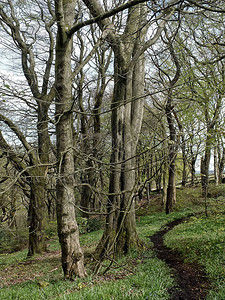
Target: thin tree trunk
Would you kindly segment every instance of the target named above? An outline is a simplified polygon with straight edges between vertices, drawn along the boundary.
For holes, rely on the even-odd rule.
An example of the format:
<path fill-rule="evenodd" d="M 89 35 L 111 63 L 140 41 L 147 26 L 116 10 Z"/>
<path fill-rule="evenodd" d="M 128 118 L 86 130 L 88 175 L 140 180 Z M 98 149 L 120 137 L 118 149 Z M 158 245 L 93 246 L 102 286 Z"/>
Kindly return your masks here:
<path fill-rule="evenodd" d="M 202 193 L 202 197 L 207 198 L 208 194 L 209 175 L 209 168 L 211 153 L 211 145 L 210 130 L 208 130 L 207 133 L 206 144 L 204 157 L 201 158 L 201 177 Z"/>
<path fill-rule="evenodd" d="M 166 110 L 167 119 L 169 127 L 170 135 L 169 146 L 168 175 L 167 199 L 166 204 L 166 213 L 168 214 L 172 211 L 173 205 L 176 201 L 176 162 L 177 153 L 176 136 L 176 130 L 174 124 L 173 116 L 172 112 L 173 108 L 171 105 L 170 98 L 169 96 L 169 101 L 167 105 Z"/>
<path fill-rule="evenodd" d="M 217 146 L 214 146 L 214 168 L 215 184 L 218 185 L 219 183 L 219 172 L 218 159 L 218 155 Z"/>
<path fill-rule="evenodd" d="M 196 174 L 195 166 L 196 160 L 196 156 L 192 154 L 191 159 L 191 185 L 194 186 L 195 182 L 195 176 L 196 178 L 195 172 Z"/>
<path fill-rule="evenodd" d="M 162 205 L 163 207 L 166 203 L 167 195 L 168 177 L 168 163 L 165 161 L 162 168 L 163 168 L 162 174 L 163 178 L 163 182 L 162 195 Z"/>
<path fill-rule="evenodd" d="M 225 147 L 223 147 L 223 150 L 222 155 L 219 162 L 219 183 L 220 185 L 223 181 L 223 177 L 225 162 Z"/>

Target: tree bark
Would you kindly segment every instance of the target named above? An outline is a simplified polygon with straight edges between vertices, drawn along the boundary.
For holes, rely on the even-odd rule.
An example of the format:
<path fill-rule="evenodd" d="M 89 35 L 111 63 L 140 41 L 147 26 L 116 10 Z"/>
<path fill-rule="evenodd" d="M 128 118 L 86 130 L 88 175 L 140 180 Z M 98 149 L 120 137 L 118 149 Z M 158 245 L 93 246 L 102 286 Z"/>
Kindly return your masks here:
<path fill-rule="evenodd" d="M 194 154 L 193 149 L 193 145 L 191 145 L 191 150 L 190 148 L 191 154 L 191 185 L 194 186 L 195 182 L 196 174 L 195 174 L 196 172 L 195 167 L 197 156 Z"/>
<path fill-rule="evenodd" d="M 39 254 L 46 250 L 45 237 L 44 229 L 46 212 L 45 200 L 46 192 L 45 187 L 46 169 L 46 165 L 42 165 L 39 159 L 37 152 L 27 141 L 24 135 L 14 123 L 9 119 L 0 115 L 0 119 L 4 121 L 15 133 L 18 137 L 26 150 L 29 158 L 29 162 L 25 163 L 23 161 L 6 142 L 1 132 L 0 133 L 0 143 L 1 147 L 5 150 L 8 157 L 17 170 L 23 174 L 20 176 L 23 176 L 29 180 L 30 184 L 30 191 L 29 195 L 30 199 L 28 220 L 29 226 L 29 237 L 28 256 L 38 253 Z"/>
<path fill-rule="evenodd" d="M 62 266 L 65 278 L 71 279 L 75 276 L 84 277 L 86 274 L 84 266 L 84 257 L 79 240 L 79 232 L 75 214 L 74 176 L 75 167 L 74 164 L 72 119 L 72 81 L 71 62 L 72 38 L 68 38 L 67 31 L 73 24 L 75 15 L 75 11 L 76 1 L 63 1 L 55 1 L 55 6 L 57 22 L 56 60 L 55 73 L 56 97 L 56 132 L 57 154 L 57 164 L 58 176 L 56 185 L 57 205 L 57 219 L 59 240 L 61 245 L 62 255 Z"/>
<path fill-rule="evenodd" d="M 28 256 L 31 256 L 35 254 L 40 254 L 45 251 L 47 247 L 45 239 L 45 231 L 47 212 L 47 207 L 45 201 L 47 196 L 46 187 L 46 181 L 48 169 L 49 160 L 49 156 L 50 140 L 48 130 L 48 111 L 50 102 L 43 98 L 38 101 L 38 122 L 37 126 L 38 138 L 38 157 L 36 160 L 36 165 L 31 172 L 30 187 L 30 199 L 28 215 L 29 235 Z"/>
<path fill-rule="evenodd" d="M 172 212 L 173 205 L 176 201 L 176 163 L 178 144 L 178 137 L 177 137 L 175 124 L 176 114 L 174 110 L 173 99 L 173 89 L 175 85 L 179 79 L 180 75 L 180 64 L 177 56 L 174 50 L 171 40 L 167 35 L 169 50 L 174 63 L 176 68 L 176 72 L 173 78 L 169 82 L 169 86 L 168 97 L 165 110 L 169 129 L 169 151 L 168 174 L 169 175 L 168 182 L 167 194 L 166 209 L 166 214 Z"/>

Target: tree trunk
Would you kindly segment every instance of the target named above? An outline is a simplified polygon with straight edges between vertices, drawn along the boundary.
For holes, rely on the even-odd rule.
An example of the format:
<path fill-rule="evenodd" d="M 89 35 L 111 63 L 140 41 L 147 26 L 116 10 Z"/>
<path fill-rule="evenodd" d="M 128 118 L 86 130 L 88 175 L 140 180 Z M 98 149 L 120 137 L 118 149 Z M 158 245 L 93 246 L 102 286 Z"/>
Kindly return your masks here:
<path fill-rule="evenodd" d="M 45 99 L 41 99 L 38 103 L 38 122 L 37 126 L 38 136 L 38 160 L 32 163 L 36 164 L 34 171 L 31 171 L 31 177 L 30 186 L 31 190 L 30 195 L 30 199 L 28 217 L 29 231 L 29 235 L 28 256 L 31 256 L 35 254 L 40 254 L 46 251 L 45 230 L 46 221 L 47 213 L 47 207 L 45 203 L 46 198 L 47 194 L 46 191 L 46 178 L 48 170 L 49 158 L 49 152 L 50 140 L 48 130 L 48 112 L 49 104 Z M 39 167 L 38 164 L 42 164 Z"/>
<path fill-rule="evenodd" d="M 142 122 L 143 110 L 143 100 L 137 98 L 144 94 L 144 58 L 141 56 L 136 63 L 134 69 L 128 71 L 123 65 L 123 58 L 120 53 L 115 53 L 115 83 L 112 107 L 112 145 L 111 168 L 109 192 L 110 194 L 107 209 L 108 213 L 106 223 L 106 228 L 96 251 L 103 255 L 113 250 L 118 254 L 127 253 L 133 248 L 137 248 L 141 245 L 136 230 L 135 207 L 134 194 L 135 190 L 136 150 L 137 144 Z M 132 101 L 129 99 L 135 99 Z"/>
<path fill-rule="evenodd" d="M 196 155 L 192 154 L 191 157 L 191 185 L 194 186 L 195 182 L 195 176 L 196 178 L 195 171 L 196 173 L 195 169 L 196 157 Z"/>
<path fill-rule="evenodd" d="M 217 146 L 214 146 L 214 168 L 215 184 L 218 185 L 219 183 L 219 170 L 218 159 L 218 155 Z"/>
<path fill-rule="evenodd" d="M 169 127 L 170 136 L 169 145 L 169 151 L 168 172 L 168 177 L 169 175 L 168 182 L 167 193 L 166 208 L 166 212 L 167 214 L 171 212 L 172 212 L 173 205 L 176 201 L 176 172 L 176 160 L 177 154 L 176 135 L 176 131 L 174 123 L 173 116 L 172 112 L 173 108 L 171 104 L 171 99 L 169 95 L 169 99 L 166 108 L 166 112 L 167 120 Z"/>
<path fill-rule="evenodd" d="M 91 187 L 94 187 L 95 185 L 95 171 L 93 165 L 93 161 L 90 159 L 89 158 L 85 165 L 85 169 L 83 174 L 82 175 L 82 181 L 81 198 L 80 204 L 82 216 L 88 218 L 89 218 L 89 213 L 94 211 L 94 209 L 92 205 L 91 200 L 93 197 L 93 192 Z"/>
<path fill-rule="evenodd" d="M 166 205 L 167 194 L 168 178 L 168 163 L 169 162 L 165 161 L 162 167 L 163 168 L 162 172 L 163 180 L 162 197 L 162 205 L 164 208 L 165 203 Z"/>
<path fill-rule="evenodd" d="M 71 279 L 75 276 L 84 277 L 86 274 L 84 267 L 84 259 L 83 252 L 80 245 L 79 238 L 79 232 L 75 214 L 74 176 L 75 167 L 74 162 L 73 144 L 72 115 L 71 109 L 72 107 L 72 81 L 71 62 L 72 38 L 68 39 L 66 31 L 74 23 L 76 1 L 55 1 L 55 5 L 58 29 L 57 33 L 56 52 L 55 80 L 56 84 L 56 132 L 57 154 L 57 164 L 58 176 L 56 185 L 58 234 L 62 252 L 62 266 L 65 278 Z"/>
<path fill-rule="evenodd" d="M 172 14 L 173 10 L 168 9 L 168 13 L 158 27 L 154 36 L 145 43 L 145 39 L 147 30 L 146 13 L 147 4 L 138 4 L 128 9 L 128 13 L 127 20 L 123 34 L 115 34 L 113 25 L 109 19 L 98 20 L 99 27 L 103 30 L 106 28 L 106 37 L 114 52 L 115 61 L 114 66 L 114 92 L 112 106 L 112 144 L 111 167 L 109 194 L 110 192 L 107 208 L 108 214 L 106 222 L 106 228 L 98 247 L 101 253 L 106 253 L 114 248 L 116 253 L 127 252 L 133 247 L 137 247 L 139 243 L 136 230 L 135 223 L 134 197 L 135 187 L 136 148 L 141 128 L 143 112 L 144 76 L 144 51 L 151 45 L 155 43 L 160 36 L 166 22 Z M 83 0 L 95 18 L 105 12 L 100 1 L 96 0 Z"/>
<path fill-rule="evenodd" d="M 173 205 L 176 201 L 176 178 L 175 174 L 176 170 L 176 159 L 177 155 L 178 143 L 175 124 L 175 119 L 177 119 L 179 125 L 179 120 L 174 109 L 173 100 L 173 89 L 179 78 L 180 74 L 180 66 L 179 61 L 173 47 L 171 39 L 167 35 L 170 53 L 176 67 L 176 72 L 172 80 L 170 80 L 169 85 L 168 97 L 165 110 L 169 129 L 169 161 L 168 163 L 169 175 L 167 192 L 166 211 L 167 214 L 172 211 Z"/>
<path fill-rule="evenodd" d="M 45 184 L 45 177 L 43 171 L 43 167 L 36 167 L 36 171 L 33 171 L 32 174 L 30 185 L 31 190 L 30 195 L 30 199 L 28 215 L 29 233 L 29 237 L 28 256 L 31 256 L 35 254 L 40 254 L 46 251 L 45 231 L 46 217 L 47 212 L 45 202 L 46 193 Z"/>
<path fill-rule="evenodd" d="M 46 250 L 45 237 L 44 228 L 45 230 L 46 210 L 45 202 L 46 192 L 45 178 L 46 174 L 46 166 L 41 165 L 39 158 L 37 154 L 32 147 L 28 144 L 23 135 L 19 130 L 16 125 L 8 120 L 7 121 L 11 128 L 15 128 L 18 132 L 20 137 L 27 149 L 30 160 L 29 165 L 25 164 L 13 150 L 6 142 L 0 130 L 0 143 L 2 148 L 6 150 L 9 158 L 17 170 L 21 172 L 22 170 L 24 176 L 30 180 L 30 192 L 29 194 L 30 200 L 28 216 L 29 232 L 29 237 L 28 256 L 38 253 L 39 254 Z"/>
<path fill-rule="evenodd" d="M 169 214 L 171 211 L 172 213 L 173 205 L 176 200 L 176 187 L 175 164 L 175 159 L 173 158 L 171 162 L 169 164 L 169 175 L 167 191 L 166 211 L 166 214 Z"/>
<path fill-rule="evenodd" d="M 182 171 L 182 186 L 185 187 L 187 183 L 187 161 L 186 146 L 185 139 L 183 135 L 182 138 L 182 142 L 181 146 L 182 152 L 183 170 Z"/>
<path fill-rule="evenodd" d="M 201 158 L 201 177 L 202 193 L 202 197 L 204 197 L 204 198 L 208 196 L 208 192 L 209 176 L 209 168 L 211 152 L 211 131 L 209 128 L 207 131 L 206 145 L 205 148 L 205 152 L 204 157 Z"/>
<path fill-rule="evenodd" d="M 220 185 L 223 181 L 223 177 L 225 162 L 225 147 L 223 147 L 223 151 L 219 161 L 219 183 Z"/>

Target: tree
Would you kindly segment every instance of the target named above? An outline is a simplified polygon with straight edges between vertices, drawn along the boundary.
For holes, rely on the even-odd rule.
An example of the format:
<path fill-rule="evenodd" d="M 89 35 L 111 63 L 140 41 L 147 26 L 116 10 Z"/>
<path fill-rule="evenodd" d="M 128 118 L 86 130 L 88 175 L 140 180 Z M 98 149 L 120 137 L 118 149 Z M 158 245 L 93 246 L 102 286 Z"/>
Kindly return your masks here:
<path fill-rule="evenodd" d="M 74 177 L 74 164 L 73 143 L 72 120 L 72 108 L 73 104 L 72 97 L 72 75 L 71 66 L 72 36 L 68 37 L 67 31 L 70 29 L 74 22 L 75 16 L 76 1 L 55 1 L 55 12 L 57 23 L 56 57 L 55 74 L 56 102 L 55 114 L 56 126 L 57 166 L 58 176 L 56 185 L 57 213 L 57 217 L 58 233 L 62 251 L 62 266 L 65 278 L 72 278 L 75 276 L 85 277 L 86 273 L 84 268 L 83 255 L 79 240 L 79 232 L 75 214 Z"/>
<path fill-rule="evenodd" d="M 173 205 L 176 201 L 176 166 L 177 154 L 180 143 L 179 121 L 177 111 L 177 91 L 177 87 L 181 74 L 181 68 L 180 59 L 178 54 L 179 48 L 177 48 L 175 43 L 176 37 L 179 27 L 179 22 L 174 29 L 174 25 L 169 28 L 165 27 L 163 36 L 162 37 L 162 43 L 160 49 L 156 50 L 152 49 L 153 54 L 150 58 L 157 72 L 153 75 L 158 79 L 155 79 L 157 83 L 155 84 L 154 89 L 157 89 L 158 97 L 152 96 L 153 101 L 155 102 L 155 106 L 163 112 L 161 113 L 165 115 L 168 129 L 166 130 L 168 137 L 168 156 L 167 160 L 168 174 L 168 179 L 166 195 L 166 214 L 170 213 L 173 209 Z M 165 54 L 167 58 L 165 62 Z"/>
<path fill-rule="evenodd" d="M 207 197 L 208 193 L 209 171 L 211 154 L 216 138 L 215 131 L 220 118 L 223 105 L 224 83 L 224 66 L 223 57 L 221 49 L 221 42 L 222 34 L 218 25 L 216 35 L 215 34 L 215 28 L 208 25 L 213 23 L 209 14 L 200 16 L 195 15 L 190 18 L 195 20 L 198 19 L 198 28 L 201 27 L 201 31 L 195 32 L 193 27 L 196 22 L 192 22 L 192 26 L 190 26 L 190 30 L 193 36 L 193 40 L 195 41 L 194 48 L 194 54 L 187 48 L 185 49 L 195 64 L 192 68 L 192 80 L 191 87 L 194 100 L 198 103 L 198 107 L 200 114 L 201 121 L 204 125 L 205 133 L 205 141 L 204 152 L 201 157 L 201 173 L 202 195 L 203 197 Z M 223 15 L 218 15 L 217 19 L 219 25 L 223 22 Z"/>
<path fill-rule="evenodd" d="M 135 209 L 134 194 L 136 187 L 135 169 L 136 163 L 136 149 L 142 123 L 143 110 L 144 80 L 144 51 L 150 46 L 156 42 L 159 37 L 166 22 L 173 13 L 173 7 L 165 8 L 162 13 L 164 19 L 157 28 L 156 32 L 150 40 L 145 41 L 146 34 L 148 27 L 146 24 L 146 5 L 139 5 L 129 8 L 125 28 L 122 35 L 114 32 L 114 26 L 109 19 L 103 20 L 99 20 L 98 24 L 101 29 L 106 28 L 112 29 L 106 38 L 113 49 L 114 57 L 114 90 L 112 102 L 112 116 L 111 120 L 112 134 L 112 143 L 111 166 L 109 193 L 107 208 L 107 214 L 106 227 L 101 240 L 97 248 L 97 252 L 100 256 L 109 255 L 114 249 L 116 253 L 127 253 L 134 247 L 139 247 L 140 243 L 136 230 L 135 221 Z M 99 1 L 94 0 L 85 2 L 94 17 L 104 14 L 103 8 Z"/>
<path fill-rule="evenodd" d="M 78 75 L 76 80 L 78 88 L 77 98 L 78 98 L 78 115 L 76 132 L 81 132 L 77 134 L 76 139 L 79 138 L 79 156 L 82 158 L 80 163 L 77 161 L 81 170 L 81 190 L 80 194 L 81 198 L 80 203 L 80 209 L 83 216 L 89 218 L 90 212 L 94 213 L 101 204 L 98 200 L 97 190 L 103 191 L 104 189 L 101 178 L 100 163 L 106 150 L 105 143 L 106 134 L 104 129 L 104 125 L 102 121 L 103 103 L 107 102 L 105 91 L 111 78 L 107 72 L 111 62 L 112 55 L 112 51 L 106 44 L 104 40 L 102 40 L 100 46 L 96 49 L 92 59 L 87 67 L 88 72 L 82 69 Z M 92 46 L 93 48 L 97 41 L 96 33 L 99 34 L 99 28 L 95 25 L 91 25 L 91 39 L 86 47 Z M 84 58 L 83 57 L 85 50 L 85 42 L 83 38 L 82 32 L 78 32 L 78 36 L 81 46 L 79 62 L 81 64 Z M 90 72 L 91 65 L 93 63 L 95 67 L 94 70 Z"/>
<path fill-rule="evenodd" d="M 19 10 L 15 11 L 16 1 L 7 0 L 2 7 L 0 11 L 0 20 L 2 29 L 5 31 L 5 35 L 10 37 L 13 41 L 16 47 L 20 52 L 21 62 L 21 66 L 32 96 L 36 103 L 37 123 L 38 147 L 37 151 L 27 142 L 25 137 L 17 126 L 9 119 L 1 114 L 1 121 L 5 122 L 17 136 L 24 146 L 25 150 L 28 151 L 29 164 L 33 168 L 29 168 L 30 194 L 29 219 L 29 246 L 28 255 L 30 256 L 36 253 L 40 253 L 45 251 L 46 247 L 44 229 L 45 218 L 46 180 L 46 174 L 48 169 L 50 146 L 50 140 L 48 130 L 48 109 L 54 98 L 54 88 L 49 88 L 49 83 L 53 58 L 53 51 L 54 47 L 53 36 L 51 29 L 54 23 L 54 19 L 52 15 L 46 16 L 46 7 L 40 8 L 41 14 L 40 18 L 37 15 L 38 6 L 35 5 L 35 18 L 38 28 L 44 26 L 46 34 L 49 40 L 49 49 L 44 68 L 44 73 L 41 88 L 39 84 L 38 71 L 35 69 L 36 65 L 34 50 L 36 44 L 40 47 L 42 47 L 37 39 L 39 32 L 33 25 L 28 24 L 26 18 L 32 18 L 32 14 L 30 10 L 30 6 L 19 2 Z M 26 165 L 21 165 L 15 155 L 10 155 L 14 162 L 17 160 L 16 164 L 20 172 L 24 167 L 26 172 Z M 24 96 L 24 102 L 32 107 L 33 105 Z M 21 30 L 22 24 L 28 31 Z M 11 148 L 3 142 L 5 148 Z M 34 37 L 31 33 L 32 29 L 35 33 Z M 38 57 L 38 60 L 42 61 L 42 57 Z"/>

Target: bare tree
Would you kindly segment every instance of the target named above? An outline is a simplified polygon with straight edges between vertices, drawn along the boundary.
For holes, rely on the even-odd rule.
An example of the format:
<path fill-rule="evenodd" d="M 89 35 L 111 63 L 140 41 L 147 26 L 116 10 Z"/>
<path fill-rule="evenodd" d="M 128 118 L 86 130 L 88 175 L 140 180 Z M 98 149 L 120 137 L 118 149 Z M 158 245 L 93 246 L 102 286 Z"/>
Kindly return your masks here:
<path fill-rule="evenodd" d="M 47 6 L 43 7 L 35 5 L 35 13 L 39 10 L 41 14 L 40 18 L 36 15 L 37 30 L 32 23 L 28 25 L 23 14 L 19 16 L 19 11 L 15 11 L 15 5 L 14 1 L 9 0 L 5 2 L 0 11 L 0 17 L 1 27 L 4 31 L 6 36 L 10 37 L 19 51 L 21 59 L 21 66 L 32 96 L 36 104 L 37 124 L 38 146 L 37 151 L 28 143 L 19 128 L 10 120 L 1 114 L 1 121 L 5 122 L 18 137 L 28 152 L 28 156 L 30 160 L 29 165 L 34 166 L 29 170 L 30 186 L 29 230 L 29 246 L 28 255 L 32 255 L 36 253 L 40 253 L 46 249 L 44 229 L 45 218 L 46 180 L 46 174 L 48 169 L 50 145 L 50 139 L 48 131 L 48 109 L 54 98 L 55 93 L 54 88 L 50 88 L 49 83 L 53 58 L 54 45 L 52 27 L 54 23 L 54 17 L 49 10 Z M 39 43 L 39 28 L 45 28 L 45 35 L 49 42 L 48 54 L 45 58 L 46 62 L 44 66 L 44 75 L 42 79 L 42 86 L 39 82 L 38 70 L 36 68 L 35 51 L 35 47 L 43 47 Z M 26 15 L 32 18 L 29 4 L 20 7 Z M 28 97 L 24 97 L 25 103 L 32 107 L 33 105 L 27 101 Z M 42 60 L 44 58 L 39 56 L 38 60 Z M 13 158 L 15 164 L 15 156 Z M 4 147 L 7 148 L 5 143 Z"/>
<path fill-rule="evenodd" d="M 146 5 L 138 5 L 129 9 L 127 19 L 123 33 L 119 34 L 115 32 L 115 26 L 111 23 L 109 19 L 103 20 L 99 20 L 98 23 L 101 29 L 106 28 L 110 29 L 107 39 L 113 49 L 115 62 L 114 65 L 114 91 L 112 103 L 112 146 L 110 179 L 106 226 L 103 236 L 97 248 L 97 252 L 102 256 L 106 253 L 108 254 L 115 250 L 117 254 L 123 252 L 125 253 L 129 252 L 131 248 L 140 246 L 140 242 L 136 231 L 134 194 L 136 187 L 135 171 L 136 161 L 136 149 L 142 123 L 143 110 L 144 82 L 144 51 L 150 46 L 156 42 L 160 35 L 166 22 L 173 13 L 173 7 L 165 8 L 159 18 L 163 17 L 152 37 L 149 40 L 145 41 L 148 26 L 146 22 Z M 84 1 L 94 17 L 96 17 L 104 14 L 103 7 L 99 1 L 94 0 L 92 1 Z"/>

